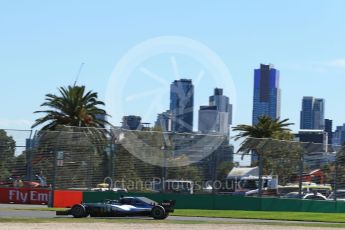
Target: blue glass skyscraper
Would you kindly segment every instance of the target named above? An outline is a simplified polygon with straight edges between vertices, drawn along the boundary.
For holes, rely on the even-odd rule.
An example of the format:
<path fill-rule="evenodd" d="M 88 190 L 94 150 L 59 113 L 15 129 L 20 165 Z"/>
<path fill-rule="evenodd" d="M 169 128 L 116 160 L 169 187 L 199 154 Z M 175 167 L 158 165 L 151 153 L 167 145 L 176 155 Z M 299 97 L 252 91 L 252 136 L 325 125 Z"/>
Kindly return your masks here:
<path fill-rule="evenodd" d="M 302 100 L 302 108 L 301 113 L 300 128 L 303 129 L 316 129 L 321 130 L 325 128 L 324 112 L 325 104 L 325 100 L 321 98 L 316 98 L 309 96 L 305 96 Z"/>
<path fill-rule="evenodd" d="M 300 125 L 300 129 L 313 129 L 314 125 L 313 124 L 313 114 L 314 102 L 314 98 L 312 97 L 303 97 L 302 104 L 301 118 Z"/>
<path fill-rule="evenodd" d="M 171 84 L 170 89 L 170 102 L 171 124 L 171 128 L 173 132 L 193 132 L 193 120 L 194 98 L 194 87 L 191 80 L 187 79 L 179 79 L 181 80 L 176 80 Z"/>
<path fill-rule="evenodd" d="M 257 124 L 259 117 L 265 115 L 275 119 L 280 117 L 280 106 L 281 100 L 280 96 L 281 94 L 279 86 L 279 70 L 272 67 L 274 66 L 261 64 L 259 69 L 254 69 L 254 86 L 253 107 L 252 124 Z"/>

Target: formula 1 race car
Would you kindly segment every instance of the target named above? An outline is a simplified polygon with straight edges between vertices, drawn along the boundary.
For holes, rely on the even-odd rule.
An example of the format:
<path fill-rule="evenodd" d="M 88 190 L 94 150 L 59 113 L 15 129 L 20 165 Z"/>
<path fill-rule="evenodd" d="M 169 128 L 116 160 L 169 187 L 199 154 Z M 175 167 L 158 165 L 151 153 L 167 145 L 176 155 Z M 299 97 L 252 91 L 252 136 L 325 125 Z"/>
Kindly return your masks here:
<path fill-rule="evenodd" d="M 75 204 L 72 208 L 65 211 L 57 211 L 56 215 L 60 216 L 65 215 L 71 215 L 75 218 L 92 217 L 117 217 L 140 216 L 148 216 L 160 220 L 167 218 L 170 213 L 174 212 L 175 201 L 171 200 L 165 201 L 158 203 L 145 197 L 123 197 L 118 200 L 107 200 L 103 202 L 99 203 L 89 203 Z"/>

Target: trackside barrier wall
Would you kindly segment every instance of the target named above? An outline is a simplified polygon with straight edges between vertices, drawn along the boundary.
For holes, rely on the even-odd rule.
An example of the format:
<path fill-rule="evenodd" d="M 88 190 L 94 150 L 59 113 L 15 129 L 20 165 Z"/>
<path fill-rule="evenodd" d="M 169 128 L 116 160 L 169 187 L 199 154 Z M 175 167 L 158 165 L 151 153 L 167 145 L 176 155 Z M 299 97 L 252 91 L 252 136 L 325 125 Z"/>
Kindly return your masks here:
<path fill-rule="evenodd" d="M 52 191 L 48 189 L 32 188 L 0 188 L 0 203 L 4 203 L 25 204 L 47 204 L 51 192 Z"/>
<path fill-rule="evenodd" d="M 24 204 L 33 204 L 37 205 L 48 204 L 52 191 L 48 189 L 34 188 L 0 188 L 0 203 Z M 61 208 L 69 208 L 76 204 L 83 202 L 83 191 L 58 190 L 54 190 L 54 207 Z"/>
<path fill-rule="evenodd" d="M 300 212 L 310 212 L 333 213 L 345 213 L 345 201 L 340 201 L 336 202 L 332 201 L 302 200 L 296 199 L 264 198 L 219 195 L 199 195 L 165 194 L 143 193 L 126 193 L 122 194 L 113 192 L 83 192 L 83 202 L 87 203 L 92 202 L 100 202 L 106 199 L 118 199 L 121 195 L 128 196 L 144 196 L 156 201 L 171 200 L 176 200 L 176 209 L 197 209 L 220 210 L 237 210 L 260 211 L 277 211 Z"/>
<path fill-rule="evenodd" d="M 54 198 L 53 207 L 60 208 L 71 208 L 74 204 L 78 204 L 82 202 L 83 200 L 83 192 L 81 191 L 60 190 L 59 190 L 55 190 L 54 193 Z"/>

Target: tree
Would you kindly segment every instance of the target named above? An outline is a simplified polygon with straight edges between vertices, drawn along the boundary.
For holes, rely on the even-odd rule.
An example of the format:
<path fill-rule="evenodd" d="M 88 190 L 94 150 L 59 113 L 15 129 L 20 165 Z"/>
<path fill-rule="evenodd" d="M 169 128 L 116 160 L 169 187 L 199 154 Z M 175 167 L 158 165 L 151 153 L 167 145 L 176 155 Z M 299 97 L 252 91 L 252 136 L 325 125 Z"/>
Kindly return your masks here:
<path fill-rule="evenodd" d="M 99 106 L 105 106 L 104 102 L 98 100 L 98 96 L 97 93 L 91 91 L 85 92 L 85 86 L 69 86 L 67 87 L 60 87 L 59 90 L 60 95 L 46 94 L 46 101 L 40 106 L 49 108 L 48 110 L 38 111 L 34 113 L 44 113 L 44 116 L 36 120 L 32 128 L 36 127 L 40 125 L 44 125 L 42 130 L 54 130 L 61 125 L 79 127 L 88 127 L 103 128 L 109 123 L 103 118 L 109 116 L 104 109 L 99 108 Z"/>
<path fill-rule="evenodd" d="M 284 142 L 281 140 L 292 140 L 293 135 L 288 127 L 293 123 L 288 123 L 288 119 L 280 120 L 271 118 L 267 116 L 263 116 L 259 118 L 257 125 L 239 125 L 233 128 L 233 131 L 239 131 L 240 133 L 235 136 L 235 139 L 246 138 L 242 143 L 239 151 L 247 152 L 252 151 L 252 153 L 257 154 L 262 160 L 262 165 L 261 172 L 266 175 L 271 174 L 278 175 L 280 182 L 284 184 L 287 183 L 291 175 L 296 172 L 300 158 L 299 157 L 302 152 L 301 146 L 297 143 L 291 142 Z M 254 162 L 253 166 L 258 164 L 260 162 Z"/>
<path fill-rule="evenodd" d="M 3 180 L 11 176 L 11 172 L 13 165 L 13 164 L 15 157 L 15 146 L 16 146 L 15 142 L 13 138 L 7 135 L 5 131 L 0 129 L 0 180 Z"/>
<path fill-rule="evenodd" d="M 247 138 L 245 137 L 254 138 L 269 138 L 283 140 L 291 140 L 293 136 L 292 135 L 289 128 L 286 128 L 294 123 L 287 123 L 289 119 L 285 119 L 280 121 L 279 119 L 274 119 L 268 116 L 265 115 L 260 117 L 257 124 L 255 125 L 246 125 L 242 124 L 237 126 L 233 128 L 233 131 L 239 131 L 240 133 L 235 136 L 236 141 L 237 140 L 241 138 Z"/>
<path fill-rule="evenodd" d="M 92 186 L 102 181 L 105 175 L 103 171 L 106 170 L 103 166 L 107 160 L 104 152 L 108 142 L 108 132 L 105 128 L 105 125 L 110 125 L 105 118 L 109 115 L 101 107 L 106 104 L 99 100 L 97 93 L 90 91 L 86 91 L 85 86 L 69 86 L 59 88 L 59 95 L 50 94 L 46 94 L 45 102 L 40 106 L 49 108 L 46 110 L 37 111 L 34 113 L 44 114 L 44 116 L 36 120 L 32 127 L 43 126 L 37 136 L 38 144 L 33 159 L 36 163 L 33 168 L 40 171 L 44 168 L 45 173 L 52 179 L 54 174 L 57 174 L 55 184 L 65 186 Z M 54 157 L 57 152 L 63 152 L 64 158 L 64 163 L 63 167 L 58 167 L 53 173 L 54 165 Z M 65 177 L 69 177 L 68 182 Z M 68 165 L 67 163 L 75 163 Z"/>
<path fill-rule="evenodd" d="M 243 151 L 246 152 L 250 151 L 254 151 L 254 154 L 260 154 L 259 148 L 262 143 L 267 143 L 267 139 L 288 140 L 292 140 L 293 135 L 288 127 L 294 123 L 288 123 L 288 119 L 281 120 L 272 118 L 268 116 L 264 115 L 259 118 L 257 125 L 246 125 L 242 124 L 237 126 L 233 128 L 233 131 L 239 131 L 240 133 L 235 136 L 235 141 L 242 138 L 246 138 L 242 143 L 239 151 Z"/>

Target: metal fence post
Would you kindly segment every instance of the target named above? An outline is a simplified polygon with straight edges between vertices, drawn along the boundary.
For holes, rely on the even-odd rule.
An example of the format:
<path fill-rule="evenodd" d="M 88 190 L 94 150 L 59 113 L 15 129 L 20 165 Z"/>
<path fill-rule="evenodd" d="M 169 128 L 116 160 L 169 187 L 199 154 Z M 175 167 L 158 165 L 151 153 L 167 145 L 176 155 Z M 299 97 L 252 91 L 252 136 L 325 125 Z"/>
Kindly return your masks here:
<path fill-rule="evenodd" d="M 116 157 L 120 148 L 120 145 L 118 143 L 114 143 L 113 145 L 112 156 L 112 165 L 111 167 L 112 169 L 111 173 L 112 171 L 112 175 L 114 178 L 116 182 L 116 163 L 117 165 Z"/>
<path fill-rule="evenodd" d="M 162 178 L 161 180 L 162 186 L 162 192 L 164 193 L 166 188 L 165 187 L 165 182 L 167 174 L 166 165 L 167 164 L 166 159 L 167 161 L 166 157 L 167 159 L 166 152 L 166 147 L 165 145 L 161 147 L 161 149 L 163 153 L 163 158 L 162 173 L 161 171 L 162 175 L 161 174 Z"/>
<path fill-rule="evenodd" d="M 89 160 L 87 170 L 87 186 L 88 190 L 91 190 L 92 186 L 93 174 L 93 160 L 92 155 L 97 152 L 97 147 L 92 144 L 92 150 L 94 151 L 90 151 L 89 154 Z"/>
<path fill-rule="evenodd" d="M 57 132 L 57 136 L 55 139 L 56 143 L 55 141 L 54 147 L 52 153 L 53 151 L 53 175 L 51 189 L 50 198 L 48 206 L 51 207 L 55 206 L 54 205 L 54 192 L 56 188 L 57 170 L 58 150 L 57 152 L 59 141 L 60 141 L 60 137 L 61 131 L 59 131 Z"/>
<path fill-rule="evenodd" d="M 113 153 L 114 145 L 110 140 L 109 149 L 109 156 L 108 171 L 108 176 L 112 178 L 113 174 Z"/>
<path fill-rule="evenodd" d="M 212 194 L 215 194 L 216 192 L 215 186 L 217 183 L 216 184 L 217 177 L 218 161 L 218 153 L 219 155 L 222 151 L 222 145 L 220 146 L 214 151 L 212 159 L 213 163 L 212 166 L 213 164 L 212 183 L 213 181 L 212 188 Z"/>
<path fill-rule="evenodd" d="M 314 144 L 311 142 L 306 145 L 306 146 L 302 148 L 302 150 L 300 154 L 300 158 L 299 175 L 299 196 L 300 200 L 302 198 L 303 186 L 303 180 L 304 164 L 304 154 L 308 152 L 307 149 L 312 145 Z"/>
<path fill-rule="evenodd" d="M 262 195 L 263 180 L 262 177 L 263 179 L 264 156 L 264 152 L 266 145 L 270 143 L 271 139 L 261 139 L 266 141 L 262 142 L 264 143 L 260 143 L 261 146 L 256 146 L 255 152 L 256 151 L 258 156 L 259 166 L 258 190 L 258 197 L 261 197 Z M 260 148 L 260 152 L 259 150 Z"/>
<path fill-rule="evenodd" d="M 33 143 L 35 139 L 35 135 L 33 139 L 32 136 L 32 131 L 31 129 L 28 144 L 28 148 L 26 152 L 26 167 L 27 165 L 26 172 L 27 170 L 26 175 L 27 179 L 31 181 L 33 180 L 32 165 Z"/>
<path fill-rule="evenodd" d="M 261 153 L 257 152 L 258 156 L 259 166 L 259 176 L 258 181 L 259 179 L 258 186 L 258 197 L 261 197 L 262 195 L 262 188 L 263 182 L 262 184 L 263 170 L 263 150 Z"/>
<path fill-rule="evenodd" d="M 55 146 L 53 150 L 54 157 L 53 158 L 53 174 L 51 190 L 49 203 L 48 206 L 49 207 L 54 207 L 54 192 L 56 188 L 57 165 L 57 150 L 56 145 L 58 144 L 55 144 Z"/>
<path fill-rule="evenodd" d="M 334 182 L 334 186 L 333 184 L 334 189 L 334 193 L 333 191 L 334 196 L 333 197 L 334 201 L 337 201 L 337 194 L 338 184 L 337 182 L 339 165 L 338 163 L 338 159 L 339 155 L 338 157 L 339 152 L 336 152 L 335 155 L 335 165 L 334 180 L 333 178 Z"/>
<path fill-rule="evenodd" d="M 335 165 L 334 181 L 334 201 L 337 201 L 337 188 L 338 190 L 337 186 L 338 188 L 337 181 L 338 176 L 339 164 L 338 160 L 339 158 L 339 153 L 341 150 L 342 152 L 344 148 L 343 146 L 339 152 L 336 152 Z"/>
<path fill-rule="evenodd" d="M 304 148 L 301 152 L 300 150 L 299 163 L 299 190 L 298 192 L 299 198 L 302 198 L 302 193 L 303 179 L 304 163 L 304 154 L 305 150 Z"/>

